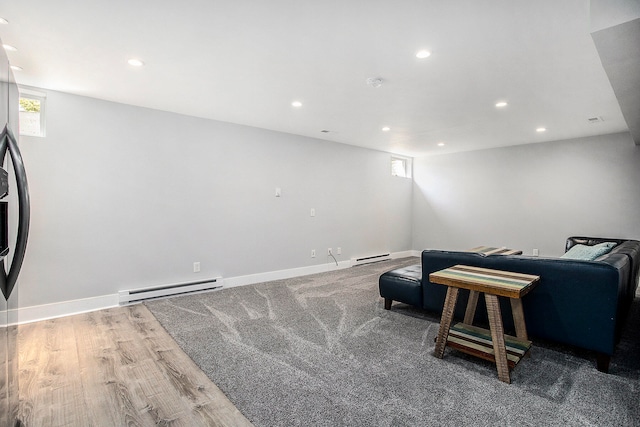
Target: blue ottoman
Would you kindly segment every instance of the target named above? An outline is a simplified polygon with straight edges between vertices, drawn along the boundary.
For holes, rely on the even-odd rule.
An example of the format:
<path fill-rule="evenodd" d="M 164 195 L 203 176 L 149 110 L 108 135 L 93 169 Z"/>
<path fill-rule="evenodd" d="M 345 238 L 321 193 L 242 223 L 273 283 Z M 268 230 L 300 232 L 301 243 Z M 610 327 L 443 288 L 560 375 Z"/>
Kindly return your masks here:
<path fill-rule="evenodd" d="M 423 304 L 423 296 L 421 280 L 422 280 L 422 271 L 421 264 L 409 266 L 389 271 L 381 275 L 379 279 L 379 286 L 380 296 L 385 299 L 384 309 L 390 310 L 393 300 L 422 308 Z"/>

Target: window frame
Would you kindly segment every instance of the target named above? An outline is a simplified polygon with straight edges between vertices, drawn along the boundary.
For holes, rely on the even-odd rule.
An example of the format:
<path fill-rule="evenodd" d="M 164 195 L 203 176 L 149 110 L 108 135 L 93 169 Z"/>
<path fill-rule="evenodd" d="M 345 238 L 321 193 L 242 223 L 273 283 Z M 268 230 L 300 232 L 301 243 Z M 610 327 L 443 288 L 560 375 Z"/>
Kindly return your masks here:
<path fill-rule="evenodd" d="M 31 134 L 23 133 L 23 129 L 20 125 L 20 136 L 37 137 L 46 137 L 46 100 L 47 96 L 46 93 L 31 89 L 19 86 L 19 99 L 25 99 L 36 100 L 40 102 L 40 109 L 39 113 L 40 127 L 39 134 Z"/>
<path fill-rule="evenodd" d="M 393 154 L 395 155 L 391 155 L 390 161 L 391 175 L 395 177 L 411 179 L 412 177 L 412 159 L 408 157 L 397 155 Z M 394 162 L 402 162 L 404 169 L 404 175 L 396 173 L 396 168 L 394 168 Z"/>

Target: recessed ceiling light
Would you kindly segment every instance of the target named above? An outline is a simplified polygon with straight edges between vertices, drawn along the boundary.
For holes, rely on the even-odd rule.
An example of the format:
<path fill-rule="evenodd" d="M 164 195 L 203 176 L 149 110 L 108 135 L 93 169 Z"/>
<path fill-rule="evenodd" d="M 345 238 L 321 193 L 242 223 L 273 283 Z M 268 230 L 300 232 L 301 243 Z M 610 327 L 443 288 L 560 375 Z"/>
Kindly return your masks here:
<path fill-rule="evenodd" d="M 431 54 L 431 52 L 427 50 L 421 50 L 416 53 L 416 57 L 420 59 L 423 59 L 429 57 Z"/>
<path fill-rule="evenodd" d="M 381 87 L 383 83 L 383 79 L 381 78 L 375 77 L 371 77 L 366 79 L 366 84 L 372 87 L 377 88 Z"/>
<path fill-rule="evenodd" d="M 437 144 L 440 148 L 441 147 L 445 146 L 445 143 L 444 142 L 440 142 Z"/>
<path fill-rule="evenodd" d="M 387 132 L 391 130 L 391 128 L 387 126 L 386 126 L 382 128 L 382 131 Z"/>
<path fill-rule="evenodd" d="M 536 132 L 541 133 L 546 131 L 547 129 L 544 127 L 538 127 L 536 130 Z"/>
<path fill-rule="evenodd" d="M 4 18 L 0 18 L 0 24 L 5 24 L 5 25 L 9 23 L 8 20 L 7 20 Z"/>
<path fill-rule="evenodd" d="M 15 71 L 23 71 L 23 68 L 19 66 L 15 65 L 10 65 L 10 68 Z"/>
<path fill-rule="evenodd" d="M 290 104 L 294 107 L 298 108 L 302 107 L 302 103 L 299 101 L 294 101 Z"/>
<path fill-rule="evenodd" d="M 145 65 L 143 61 L 139 59 L 135 58 L 133 58 L 128 60 L 128 64 L 134 67 L 141 67 Z"/>
<path fill-rule="evenodd" d="M 503 101 L 499 101 L 501 102 L 498 102 L 494 105 L 498 108 L 502 108 L 507 106 L 508 105 L 507 102 Z"/>

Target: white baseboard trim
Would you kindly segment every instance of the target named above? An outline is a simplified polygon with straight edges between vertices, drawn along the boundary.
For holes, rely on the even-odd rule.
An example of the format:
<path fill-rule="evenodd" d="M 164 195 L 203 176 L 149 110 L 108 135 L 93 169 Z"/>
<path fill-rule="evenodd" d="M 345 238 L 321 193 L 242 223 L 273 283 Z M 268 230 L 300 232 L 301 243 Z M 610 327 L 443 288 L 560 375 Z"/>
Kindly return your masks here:
<path fill-rule="evenodd" d="M 9 324 L 23 324 L 78 314 L 114 307 L 118 307 L 118 293 L 114 294 L 60 302 L 35 306 L 22 307 L 18 309 L 9 310 L 8 316 L 9 318 Z"/>
<path fill-rule="evenodd" d="M 17 310 L 9 310 L 8 316 L 10 325 L 23 324 L 105 309 L 119 306 L 119 295 L 116 293 L 108 295 L 27 307 L 22 307 Z M 326 263 L 303 267 L 225 278 L 223 288 L 242 286 L 269 281 L 286 279 L 349 268 L 351 264 L 350 260 L 345 261 Z M 391 253 L 391 259 L 396 259 L 413 256 L 418 258 L 422 252 L 411 250 L 409 251 Z"/>
<path fill-rule="evenodd" d="M 396 259 L 408 257 L 420 257 L 422 252 L 423 251 L 413 250 L 407 250 L 409 251 L 398 252 L 392 253 L 391 256 L 392 259 Z"/>
<path fill-rule="evenodd" d="M 270 281 L 279 280 L 319 273 L 337 270 L 347 268 L 351 265 L 350 261 L 340 261 L 337 266 L 335 262 L 331 263 L 321 264 L 311 266 L 261 273 L 254 274 L 229 278 L 225 278 L 224 284 L 224 288 L 235 287 Z"/>

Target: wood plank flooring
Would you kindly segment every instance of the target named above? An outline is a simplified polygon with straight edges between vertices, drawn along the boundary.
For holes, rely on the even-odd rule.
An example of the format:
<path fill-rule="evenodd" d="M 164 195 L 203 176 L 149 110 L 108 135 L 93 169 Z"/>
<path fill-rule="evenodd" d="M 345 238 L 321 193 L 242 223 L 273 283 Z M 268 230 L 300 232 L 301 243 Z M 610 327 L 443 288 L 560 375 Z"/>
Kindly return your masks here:
<path fill-rule="evenodd" d="M 18 371 L 16 347 L 17 335 L 17 326 L 10 326 L 6 327 L 0 327 L 0 426 L 8 425 L 12 425 L 15 418 L 15 411 L 18 409 L 15 405 L 17 397 L 17 382 L 13 375 Z M 2 315 L 6 315 L 5 311 Z"/>
<path fill-rule="evenodd" d="M 18 331 L 20 404 L 19 417 L 27 427 L 45 426 L 251 426 L 251 424 L 178 346 L 143 304 L 138 304 L 28 324 L 20 326 Z"/>

